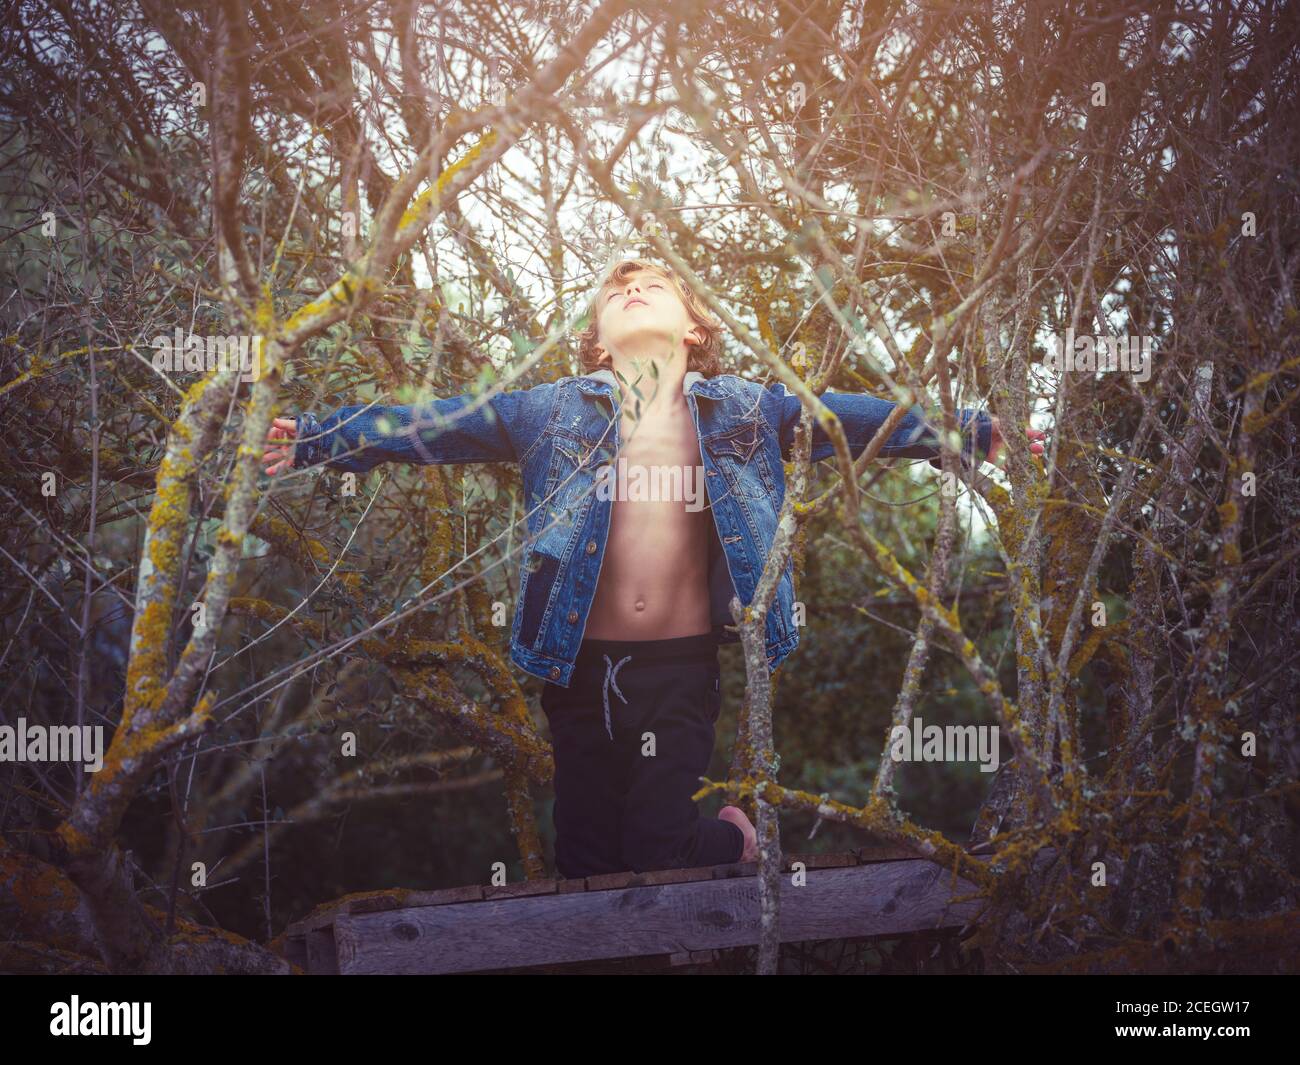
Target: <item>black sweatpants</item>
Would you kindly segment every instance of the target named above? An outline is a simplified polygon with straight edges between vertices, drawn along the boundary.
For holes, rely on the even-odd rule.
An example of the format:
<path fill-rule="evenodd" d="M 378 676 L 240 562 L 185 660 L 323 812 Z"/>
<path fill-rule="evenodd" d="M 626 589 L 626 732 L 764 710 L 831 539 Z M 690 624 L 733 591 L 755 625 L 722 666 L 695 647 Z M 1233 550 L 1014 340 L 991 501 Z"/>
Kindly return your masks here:
<path fill-rule="evenodd" d="M 739 861 L 745 842 L 739 826 L 701 814 L 690 796 L 699 789 L 711 759 L 721 702 L 716 637 L 705 635 L 650 641 L 583 640 L 569 688 L 546 683 L 541 701 L 552 735 L 555 763 L 556 866 L 561 876 L 572 878 L 619 871 L 708 866 Z"/>

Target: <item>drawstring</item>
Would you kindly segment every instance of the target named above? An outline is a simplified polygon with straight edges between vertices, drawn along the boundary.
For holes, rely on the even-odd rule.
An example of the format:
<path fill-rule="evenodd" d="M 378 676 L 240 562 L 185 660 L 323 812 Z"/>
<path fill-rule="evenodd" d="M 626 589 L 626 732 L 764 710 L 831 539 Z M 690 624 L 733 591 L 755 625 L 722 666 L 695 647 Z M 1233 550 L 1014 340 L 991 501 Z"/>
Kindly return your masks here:
<path fill-rule="evenodd" d="M 613 685 L 615 692 L 626 706 L 627 700 L 619 688 L 616 681 L 616 673 L 632 656 L 627 656 L 620 660 L 617 665 L 613 665 L 608 655 L 603 655 L 606 666 L 606 674 L 603 689 L 604 711 L 606 727 L 611 740 L 613 739 L 612 732 L 609 698 L 609 686 Z"/>

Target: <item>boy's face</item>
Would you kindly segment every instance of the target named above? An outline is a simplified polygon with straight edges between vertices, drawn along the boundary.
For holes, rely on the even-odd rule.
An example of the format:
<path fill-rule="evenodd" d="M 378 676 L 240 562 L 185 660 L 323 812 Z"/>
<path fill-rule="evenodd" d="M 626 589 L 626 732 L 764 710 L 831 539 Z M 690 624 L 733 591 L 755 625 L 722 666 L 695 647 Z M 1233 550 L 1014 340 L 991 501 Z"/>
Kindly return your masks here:
<path fill-rule="evenodd" d="M 617 359 L 620 355 L 633 356 L 670 349 L 673 353 L 686 353 L 687 346 L 701 342 L 698 328 L 672 282 L 659 274 L 639 269 L 620 284 L 611 283 L 602 290 L 597 315 L 598 345 Z"/>

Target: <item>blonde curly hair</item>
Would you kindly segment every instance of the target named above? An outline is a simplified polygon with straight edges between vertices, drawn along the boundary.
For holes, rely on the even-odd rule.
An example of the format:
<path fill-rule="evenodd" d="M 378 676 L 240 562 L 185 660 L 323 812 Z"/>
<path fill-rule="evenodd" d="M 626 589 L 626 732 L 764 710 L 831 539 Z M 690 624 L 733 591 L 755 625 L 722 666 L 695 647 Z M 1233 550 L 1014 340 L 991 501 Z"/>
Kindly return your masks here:
<path fill-rule="evenodd" d="M 705 338 L 700 344 L 689 346 L 687 370 L 700 372 L 706 376 L 715 376 L 722 372 L 720 357 L 722 325 L 707 309 L 680 277 L 669 269 L 644 259 L 624 259 L 612 267 L 594 294 L 590 307 L 590 323 L 578 336 L 580 364 L 584 373 L 589 373 L 601 367 L 610 357 L 599 347 L 597 339 L 597 318 L 602 296 L 613 286 L 623 285 L 632 274 L 639 271 L 648 271 L 664 278 L 672 283 L 695 324 L 704 330 Z"/>

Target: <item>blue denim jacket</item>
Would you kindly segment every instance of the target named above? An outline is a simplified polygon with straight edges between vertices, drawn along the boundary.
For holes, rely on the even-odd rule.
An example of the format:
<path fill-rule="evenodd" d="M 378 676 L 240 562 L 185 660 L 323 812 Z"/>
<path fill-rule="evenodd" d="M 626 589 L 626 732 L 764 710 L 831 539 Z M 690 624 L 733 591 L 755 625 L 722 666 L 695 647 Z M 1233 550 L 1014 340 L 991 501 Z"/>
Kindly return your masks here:
<path fill-rule="evenodd" d="M 620 388 L 611 370 L 601 371 L 483 398 L 465 394 L 417 406 L 345 406 L 323 419 L 299 413 L 295 467 L 324 463 L 339 471 L 364 472 L 385 461 L 424 464 L 514 462 L 520 465 L 528 509 L 526 541 L 522 549 L 519 600 L 514 611 L 510 656 L 522 670 L 567 688 L 601 571 L 612 507 L 608 492 L 595 491 L 599 468 L 615 461 L 618 452 Z M 682 385 L 698 435 L 716 536 L 709 568 L 712 629 L 721 642 L 737 641 L 729 605 L 734 594 L 745 604 L 752 599 L 774 536 L 785 490 L 785 468 L 802 404 L 780 384 L 766 386 L 729 374 L 709 378 L 689 371 Z M 827 392 L 820 399 L 840 418 L 853 456 L 858 456 L 896 405 L 869 395 Z M 788 560 L 766 619 L 766 653 L 772 670 L 797 647 L 792 566 Z M 880 456 L 937 460 L 939 438 L 918 407 L 912 409 L 881 450 Z M 989 452 L 992 420 L 983 412 L 964 410 L 958 413 L 964 435 L 963 464 Z M 821 461 L 834 455 L 831 441 L 819 426 L 814 431 L 812 458 Z"/>

